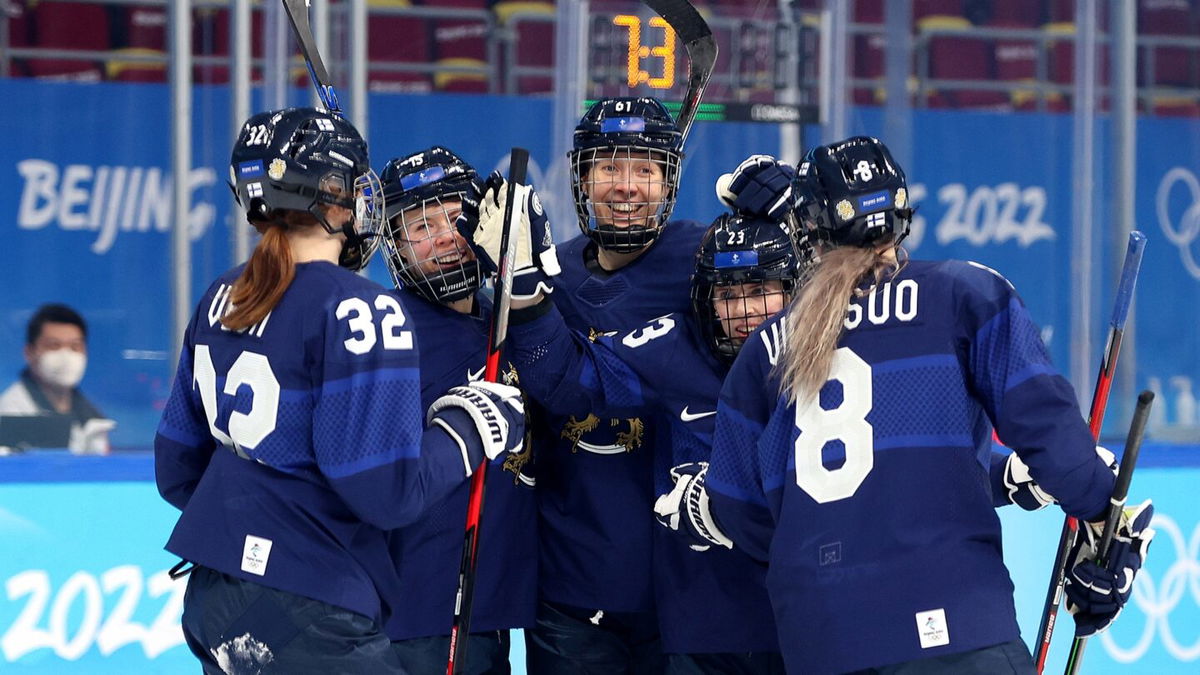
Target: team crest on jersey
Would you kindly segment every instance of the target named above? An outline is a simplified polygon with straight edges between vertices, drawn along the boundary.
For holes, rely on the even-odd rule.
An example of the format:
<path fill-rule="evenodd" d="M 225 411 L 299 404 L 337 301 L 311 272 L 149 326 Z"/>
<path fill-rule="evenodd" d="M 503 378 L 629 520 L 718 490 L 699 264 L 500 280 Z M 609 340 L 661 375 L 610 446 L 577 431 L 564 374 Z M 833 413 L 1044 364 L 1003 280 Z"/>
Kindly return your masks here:
<path fill-rule="evenodd" d="M 285 175 L 286 169 L 286 164 L 281 158 L 276 158 L 271 161 L 267 172 L 269 177 L 274 180 L 280 180 Z"/>
<path fill-rule="evenodd" d="M 533 460 L 533 451 L 532 432 L 534 425 L 529 423 L 528 419 L 531 409 L 531 404 L 523 390 L 521 396 L 525 407 L 527 420 L 523 441 L 522 450 L 518 453 L 509 453 L 502 465 L 502 469 L 514 474 L 513 485 L 524 485 L 528 487 L 535 487 L 536 479 L 533 475 L 525 473 L 525 468 Z M 499 377 L 504 384 L 520 388 L 520 380 L 515 366 L 509 363 L 507 371 L 503 372 Z"/>
<path fill-rule="evenodd" d="M 617 335 L 618 331 L 602 331 L 589 327 L 588 340 L 591 342 L 595 342 L 598 338 Z"/>
<path fill-rule="evenodd" d="M 640 418 L 613 418 L 609 420 L 608 428 L 626 428 L 616 433 L 612 443 L 604 444 L 591 442 L 583 439 L 584 435 L 599 429 L 601 420 L 594 413 L 589 413 L 582 421 L 571 415 L 560 433 L 560 438 L 572 441 L 572 453 L 577 453 L 579 449 L 597 454 L 611 454 L 630 453 L 643 445 L 644 431 L 644 424 Z"/>

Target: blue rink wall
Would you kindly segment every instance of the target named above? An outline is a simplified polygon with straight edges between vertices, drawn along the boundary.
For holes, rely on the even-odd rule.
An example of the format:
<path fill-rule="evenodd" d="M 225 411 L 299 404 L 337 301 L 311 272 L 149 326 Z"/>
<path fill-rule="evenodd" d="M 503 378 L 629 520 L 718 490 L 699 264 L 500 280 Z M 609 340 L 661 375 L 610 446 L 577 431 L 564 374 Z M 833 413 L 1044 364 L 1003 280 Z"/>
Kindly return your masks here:
<path fill-rule="evenodd" d="M 65 673 L 196 673 L 197 665 L 186 648 L 179 627 L 184 581 L 169 581 L 165 572 L 177 561 L 161 549 L 177 513 L 158 497 L 152 480 L 153 466 L 148 452 L 103 458 L 81 458 L 54 452 L 0 459 L 0 595 L 0 673 L 58 674 Z M 1194 490 L 1200 479 L 1200 448 L 1168 445 L 1146 445 L 1131 490 L 1134 498 L 1154 497 L 1156 535 L 1147 566 L 1137 578 L 1132 601 L 1110 632 L 1090 641 L 1086 656 L 1085 673 L 1196 673 L 1200 668 L 1200 505 Z M 1016 586 L 1016 606 L 1024 640 L 1032 643 L 1062 518 L 1057 508 L 1031 514 L 1009 506 L 1000 510 L 1004 531 L 1005 557 Z M 1073 624 L 1064 610 L 1049 661 L 1048 673 L 1064 665 Z M 517 636 L 513 651 L 514 673 L 523 673 L 523 643 Z"/>

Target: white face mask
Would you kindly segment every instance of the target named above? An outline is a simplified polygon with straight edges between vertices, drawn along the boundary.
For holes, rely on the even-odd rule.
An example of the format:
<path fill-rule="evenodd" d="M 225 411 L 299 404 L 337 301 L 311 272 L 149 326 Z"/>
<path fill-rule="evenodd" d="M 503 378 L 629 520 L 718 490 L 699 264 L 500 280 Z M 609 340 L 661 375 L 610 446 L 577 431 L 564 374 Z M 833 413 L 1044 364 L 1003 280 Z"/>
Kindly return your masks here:
<path fill-rule="evenodd" d="M 72 388 L 79 384 L 84 374 L 87 363 L 86 354 L 65 348 L 42 353 L 37 360 L 37 372 L 42 379 L 56 386 L 67 388 Z"/>

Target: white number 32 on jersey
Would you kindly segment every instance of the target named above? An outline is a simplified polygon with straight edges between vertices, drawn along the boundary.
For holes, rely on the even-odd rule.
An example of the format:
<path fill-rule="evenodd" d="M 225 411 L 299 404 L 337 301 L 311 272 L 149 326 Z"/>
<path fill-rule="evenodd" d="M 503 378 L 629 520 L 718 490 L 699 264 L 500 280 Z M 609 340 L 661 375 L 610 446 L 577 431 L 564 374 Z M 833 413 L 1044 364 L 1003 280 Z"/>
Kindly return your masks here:
<path fill-rule="evenodd" d="M 361 355 L 371 351 L 378 341 L 374 318 L 370 305 L 362 298 L 352 297 L 341 301 L 336 310 L 336 317 L 340 320 L 349 318 L 348 325 L 352 336 L 344 341 L 345 348 L 352 353 Z M 379 330 L 382 337 L 383 348 L 389 350 L 405 350 L 412 349 L 414 345 L 412 331 L 400 330 L 407 321 L 399 300 L 389 294 L 379 294 L 374 301 L 374 308 L 382 313 Z"/>

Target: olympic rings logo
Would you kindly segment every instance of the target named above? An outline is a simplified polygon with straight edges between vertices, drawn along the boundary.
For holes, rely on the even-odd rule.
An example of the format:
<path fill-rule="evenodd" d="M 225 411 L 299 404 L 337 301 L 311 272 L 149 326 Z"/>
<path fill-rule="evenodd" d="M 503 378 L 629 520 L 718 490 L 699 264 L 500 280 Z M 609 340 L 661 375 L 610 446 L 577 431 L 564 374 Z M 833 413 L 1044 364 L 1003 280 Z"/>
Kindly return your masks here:
<path fill-rule="evenodd" d="M 1182 530 L 1172 518 L 1162 513 L 1156 513 L 1151 524 L 1157 531 L 1147 560 L 1154 560 L 1156 551 L 1160 557 L 1168 540 L 1174 544 L 1175 558 L 1157 585 L 1150 570 L 1143 568 L 1136 577 L 1131 597 L 1132 603 L 1145 615 L 1145 625 L 1136 643 L 1128 648 L 1118 645 L 1111 629 L 1099 636 L 1109 655 L 1117 662 L 1128 663 L 1136 661 L 1145 655 L 1158 632 L 1168 654 L 1176 660 L 1186 662 L 1200 658 L 1200 636 L 1186 636 L 1182 639 L 1197 638 L 1192 644 L 1182 644 L 1176 635 L 1169 620 L 1172 613 L 1183 601 L 1187 592 L 1196 608 L 1187 610 L 1192 617 L 1200 607 L 1200 524 L 1195 528 L 1189 541 L 1185 541 Z M 1121 620 L 1123 624 L 1131 618 L 1127 610 Z M 1194 629 L 1195 625 L 1189 621 L 1189 626 Z"/>
<path fill-rule="evenodd" d="M 1179 249 L 1182 262 L 1192 277 L 1200 281 L 1200 267 L 1193 256 L 1191 245 L 1200 235 L 1200 183 L 1195 174 L 1183 167 L 1174 167 L 1168 171 L 1160 182 L 1156 197 L 1156 211 L 1160 228 L 1169 241 Z M 1177 182 L 1182 182 L 1190 193 L 1190 205 L 1183 212 L 1178 229 L 1171 217 L 1168 204 L 1173 188 Z"/>

